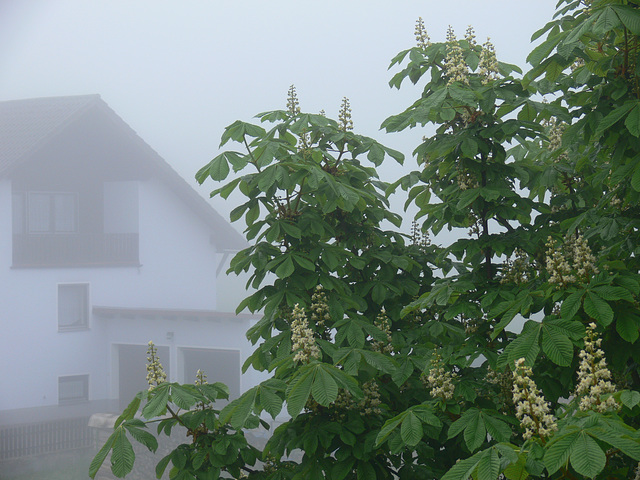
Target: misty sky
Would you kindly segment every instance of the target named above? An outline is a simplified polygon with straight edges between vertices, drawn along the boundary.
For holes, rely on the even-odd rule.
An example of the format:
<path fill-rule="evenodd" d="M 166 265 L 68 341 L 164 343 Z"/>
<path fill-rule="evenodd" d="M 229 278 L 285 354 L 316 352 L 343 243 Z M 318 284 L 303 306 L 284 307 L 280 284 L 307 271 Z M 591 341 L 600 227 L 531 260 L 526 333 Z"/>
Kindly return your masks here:
<path fill-rule="evenodd" d="M 334 119 L 343 96 L 350 97 L 356 132 L 371 136 L 409 155 L 425 131 L 417 131 L 404 135 L 385 135 L 377 130 L 385 118 L 406 108 L 419 94 L 420 89 L 407 84 L 401 92 L 388 88 L 390 58 L 400 51 L 415 45 L 413 31 L 416 19 L 422 15 L 432 41 L 443 41 L 449 23 L 461 38 L 468 24 L 474 25 L 480 44 L 490 35 L 500 60 L 525 66 L 531 34 L 552 18 L 556 0 L 525 1 L 521 0 L 379 1 L 208 0 L 194 1 L 98 0 L 0 0 L 0 100 L 98 93 L 135 131 L 193 185 L 195 172 L 215 155 L 223 128 L 237 119 L 250 120 L 255 113 L 285 107 L 287 88 L 295 83 L 303 111 L 317 112 L 323 108 Z M 381 171 L 385 181 L 395 180 L 402 172 L 390 163 Z M 216 198 L 212 204 L 224 214 L 232 208 Z M 216 186 L 211 182 L 197 189 L 204 195 Z"/>

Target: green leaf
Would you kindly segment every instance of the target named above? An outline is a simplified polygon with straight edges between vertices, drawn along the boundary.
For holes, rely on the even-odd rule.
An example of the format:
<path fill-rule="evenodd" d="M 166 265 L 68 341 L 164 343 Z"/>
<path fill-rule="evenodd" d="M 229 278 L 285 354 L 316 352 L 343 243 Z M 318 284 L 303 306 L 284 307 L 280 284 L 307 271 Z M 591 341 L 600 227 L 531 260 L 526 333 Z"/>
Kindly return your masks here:
<path fill-rule="evenodd" d="M 135 454 L 131 443 L 127 437 L 124 429 L 121 425 L 114 433 L 113 449 L 111 459 L 111 469 L 113 474 L 118 478 L 122 478 L 132 471 L 135 460 Z"/>
<path fill-rule="evenodd" d="M 246 422 L 254 408 L 258 387 L 257 386 L 250 389 L 238 398 L 232 401 L 224 407 L 220 413 L 220 420 L 224 423 L 230 423 L 234 429 L 240 429 L 244 428 Z"/>
<path fill-rule="evenodd" d="M 112 433 L 93 459 L 90 464 L 89 471 L 89 475 L 93 480 L 95 476 L 104 462 L 110 451 L 113 446 L 115 438 L 115 433 L 116 432 Z"/>
<path fill-rule="evenodd" d="M 114 425 L 114 428 L 119 426 L 122 422 L 126 420 L 133 419 L 138 411 L 141 401 L 140 393 L 134 397 L 134 398 L 125 409 L 121 415 L 117 419 Z"/>
<path fill-rule="evenodd" d="M 561 313 L 562 319 L 566 320 L 570 320 L 576 315 L 580 308 L 582 303 L 582 298 L 585 293 L 584 289 L 570 294 L 563 302 L 561 308 Z"/>
<path fill-rule="evenodd" d="M 261 407 L 271 415 L 274 419 L 280 412 L 282 410 L 283 400 L 274 390 L 261 384 L 259 391 L 259 398 Z"/>
<path fill-rule="evenodd" d="M 471 457 L 459 461 L 449 470 L 445 474 L 440 480 L 468 480 L 478 464 L 481 456 L 484 452 L 478 452 Z"/>
<path fill-rule="evenodd" d="M 405 444 L 412 447 L 419 443 L 423 436 L 423 430 L 422 423 L 418 417 L 414 413 L 410 411 L 405 417 L 401 425 L 401 437 Z"/>
<path fill-rule="evenodd" d="M 405 412 L 391 419 L 387 420 L 378 434 L 376 438 L 376 447 L 377 447 L 384 443 L 389 436 L 398 425 L 403 421 L 407 414 L 406 412 Z"/>
<path fill-rule="evenodd" d="M 158 447 L 158 442 L 156 438 L 149 432 L 135 426 L 124 423 L 124 427 L 131 436 L 137 441 L 146 447 L 152 452 L 156 451 Z"/>
<path fill-rule="evenodd" d="M 626 115 L 632 108 L 637 107 L 636 102 L 628 102 L 618 107 L 614 110 L 608 114 L 598 123 L 598 127 L 594 135 L 596 139 L 600 137 L 604 131 L 611 127 Z"/>
<path fill-rule="evenodd" d="M 477 469 L 478 477 L 477 475 L 478 480 L 496 480 L 500 472 L 501 463 L 495 448 L 491 448 L 484 451 L 478 463 Z"/>
<path fill-rule="evenodd" d="M 230 171 L 230 168 L 225 154 L 223 153 L 213 159 L 208 166 L 208 173 L 211 178 L 216 181 L 221 181 L 227 178 Z"/>
<path fill-rule="evenodd" d="M 593 292 L 589 291 L 584 301 L 584 309 L 586 313 L 606 327 L 613 321 L 614 316 L 614 312 L 607 302 Z"/>
<path fill-rule="evenodd" d="M 537 357 L 540 350 L 539 343 L 540 326 L 536 326 L 521 334 L 507 346 L 503 355 L 507 353 L 510 366 L 519 358 L 525 358 L 526 365 L 533 365 Z"/>
<path fill-rule="evenodd" d="M 511 427 L 504 421 L 499 418 L 485 413 L 483 416 L 485 424 L 487 431 L 491 437 L 495 440 L 499 442 L 508 442 L 512 434 Z"/>
<path fill-rule="evenodd" d="M 332 375 L 325 371 L 322 365 L 318 365 L 315 369 L 315 377 L 313 383 L 311 392 L 315 400 L 321 405 L 327 407 L 336 400 L 338 393 L 338 386 Z"/>
<path fill-rule="evenodd" d="M 347 457 L 344 461 L 336 462 L 331 469 L 332 476 L 331 478 L 335 480 L 343 480 L 348 474 L 352 472 L 355 461 L 355 458 L 351 457 Z"/>
<path fill-rule="evenodd" d="M 635 407 L 636 405 L 640 404 L 640 392 L 634 391 L 625 390 L 621 392 L 620 397 L 621 402 L 628 408 L 631 409 Z"/>
<path fill-rule="evenodd" d="M 486 439 L 487 434 L 483 416 L 479 410 L 476 410 L 476 415 L 472 416 L 464 431 L 464 438 L 468 448 L 472 452 L 478 449 L 483 444 Z"/>
<path fill-rule="evenodd" d="M 293 378 L 286 394 L 287 406 L 287 410 L 290 415 L 295 418 L 302 410 L 310 395 L 313 382 L 313 372 L 308 369 L 298 371 L 298 375 Z"/>
<path fill-rule="evenodd" d="M 278 267 L 275 272 L 278 278 L 286 278 L 290 276 L 295 270 L 295 268 L 291 254 L 290 256 L 289 254 L 281 264 Z"/>
<path fill-rule="evenodd" d="M 573 357 L 573 345 L 570 339 L 560 331 L 547 324 L 543 321 L 542 326 L 543 331 L 542 342 L 542 349 L 551 361 L 560 366 L 568 366 L 571 364 Z"/>
<path fill-rule="evenodd" d="M 629 113 L 625 121 L 625 125 L 630 133 L 636 137 L 640 137 L 640 104 L 636 104 L 636 105 Z"/>
<path fill-rule="evenodd" d="M 573 443 L 578 437 L 578 432 L 573 432 L 554 438 L 547 447 L 547 450 L 544 456 L 544 463 L 550 475 L 554 473 L 562 467 L 566 465 L 573 450 Z"/>
<path fill-rule="evenodd" d="M 163 475 L 165 470 L 169 463 L 171 459 L 171 453 L 170 453 L 164 457 L 160 460 L 156 466 L 155 470 L 156 472 L 156 478 L 160 479 Z"/>
<path fill-rule="evenodd" d="M 631 185 L 634 190 L 638 192 L 640 192 L 640 164 L 639 162 L 636 168 L 631 179 Z"/>
<path fill-rule="evenodd" d="M 578 473 L 592 479 L 604 469 L 606 462 L 606 455 L 594 440 L 585 432 L 581 432 L 573 443 L 573 447 L 570 458 L 571 465 Z"/>
<path fill-rule="evenodd" d="M 627 5 L 609 5 L 616 13 L 625 27 L 631 31 L 634 35 L 640 35 L 640 15 L 637 9 L 631 6 Z"/>
<path fill-rule="evenodd" d="M 526 456 L 520 455 L 515 463 L 510 464 L 503 472 L 505 476 L 508 480 L 525 480 L 529 478 L 529 474 L 526 469 Z"/>
<path fill-rule="evenodd" d="M 618 314 L 616 320 L 616 330 L 622 339 L 630 343 L 635 343 L 639 336 L 640 322 L 640 317 L 627 313 L 625 314 Z"/>
<path fill-rule="evenodd" d="M 148 419 L 154 418 L 164 414 L 166 411 L 167 404 L 169 400 L 169 384 L 163 383 L 154 388 L 150 395 L 151 399 L 142 410 L 142 415 Z"/>

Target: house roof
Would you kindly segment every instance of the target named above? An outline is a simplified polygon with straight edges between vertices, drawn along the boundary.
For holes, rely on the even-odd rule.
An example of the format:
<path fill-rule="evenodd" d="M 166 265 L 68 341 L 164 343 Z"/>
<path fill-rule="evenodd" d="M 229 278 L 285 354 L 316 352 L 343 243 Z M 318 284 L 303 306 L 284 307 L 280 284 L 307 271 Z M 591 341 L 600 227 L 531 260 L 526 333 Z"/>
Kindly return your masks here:
<path fill-rule="evenodd" d="M 14 170 L 28 164 L 34 153 L 46 146 L 49 142 L 86 113 L 94 109 L 109 117 L 125 136 L 138 144 L 147 160 L 150 160 L 155 172 L 212 230 L 212 242 L 221 250 L 237 251 L 246 245 L 245 241 L 211 205 L 192 188 L 183 178 L 101 99 L 98 94 L 90 95 L 40 98 L 0 102 L 0 178 L 10 176 Z"/>

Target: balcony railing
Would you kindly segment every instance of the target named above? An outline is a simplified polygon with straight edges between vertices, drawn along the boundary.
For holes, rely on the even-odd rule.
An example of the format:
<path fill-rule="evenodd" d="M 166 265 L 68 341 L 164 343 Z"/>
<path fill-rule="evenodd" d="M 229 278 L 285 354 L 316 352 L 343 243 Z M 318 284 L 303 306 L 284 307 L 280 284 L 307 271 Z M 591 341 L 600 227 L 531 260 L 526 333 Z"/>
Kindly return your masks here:
<path fill-rule="evenodd" d="M 112 234 L 90 233 L 82 233 L 78 234 L 13 234 L 13 267 L 66 267 L 139 265 L 139 237 L 137 233 Z"/>

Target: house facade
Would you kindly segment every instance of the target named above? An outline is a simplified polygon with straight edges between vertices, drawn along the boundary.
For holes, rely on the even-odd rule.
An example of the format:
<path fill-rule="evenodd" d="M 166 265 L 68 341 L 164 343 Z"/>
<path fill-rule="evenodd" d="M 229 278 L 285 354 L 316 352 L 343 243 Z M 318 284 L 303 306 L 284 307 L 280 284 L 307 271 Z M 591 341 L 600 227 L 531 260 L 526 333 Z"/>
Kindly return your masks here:
<path fill-rule="evenodd" d="M 153 339 L 170 381 L 193 382 L 197 368 L 204 370 L 210 381 L 225 381 L 236 397 L 253 379 L 239 375 L 242 363 L 252 350 L 244 335 L 255 318 L 218 311 L 218 295 L 225 282 L 224 264 L 232 253 L 244 247 L 244 239 L 97 95 L 0 102 L 0 350 L 0 426 L 117 411 L 129 402 L 136 391 L 145 388 L 147 342 Z"/>

